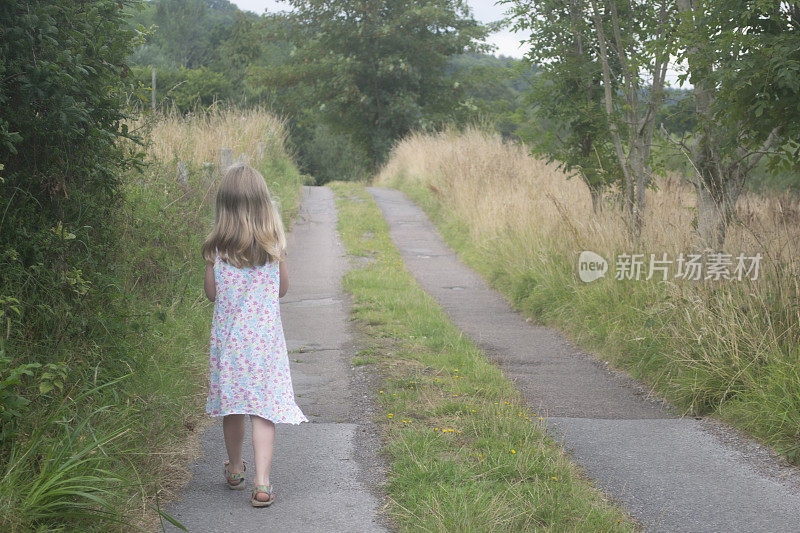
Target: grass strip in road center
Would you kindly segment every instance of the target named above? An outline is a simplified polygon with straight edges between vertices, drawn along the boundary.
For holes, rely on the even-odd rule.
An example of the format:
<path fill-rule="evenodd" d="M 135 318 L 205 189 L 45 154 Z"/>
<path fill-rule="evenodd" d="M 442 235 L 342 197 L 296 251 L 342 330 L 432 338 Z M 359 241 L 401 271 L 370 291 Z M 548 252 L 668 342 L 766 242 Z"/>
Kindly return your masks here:
<path fill-rule="evenodd" d="M 634 522 L 589 481 L 558 445 L 548 438 L 541 418 L 528 409 L 508 378 L 450 321 L 435 301 L 414 281 L 389 237 L 388 228 L 378 207 L 361 184 L 336 182 L 331 185 L 337 196 L 339 233 L 350 256 L 361 258 L 365 264 L 346 273 L 343 286 L 354 298 L 352 314 L 372 345 L 355 355 L 354 365 L 372 364 L 381 377 L 381 388 L 374 391 L 382 407 L 379 416 L 390 467 L 388 486 L 390 518 L 400 530 L 449 531 L 511 531 L 538 530 L 633 531 Z"/>

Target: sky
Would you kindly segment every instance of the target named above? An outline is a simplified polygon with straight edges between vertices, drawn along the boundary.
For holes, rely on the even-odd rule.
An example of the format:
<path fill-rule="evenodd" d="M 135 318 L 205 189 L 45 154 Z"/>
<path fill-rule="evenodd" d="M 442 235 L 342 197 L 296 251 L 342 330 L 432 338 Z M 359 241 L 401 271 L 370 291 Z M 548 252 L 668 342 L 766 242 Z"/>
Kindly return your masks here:
<path fill-rule="evenodd" d="M 528 32 L 513 33 L 507 30 L 502 30 L 490 36 L 486 41 L 498 47 L 492 52 L 496 55 L 503 55 L 518 58 L 524 57 L 525 46 L 520 46 L 519 41 L 528 37 Z M 467 0 L 471 8 L 475 19 L 485 23 L 498 20 L 504 17 L 504 12 L 508 9 L 509 5 L 501 5 L 495 6 L 493 0 Z M 289 10 L 289 3 L 274 0 L 230 0 L 241 9 L 255 12 L 261 14 L 266 10 L 273 12 Z"/>

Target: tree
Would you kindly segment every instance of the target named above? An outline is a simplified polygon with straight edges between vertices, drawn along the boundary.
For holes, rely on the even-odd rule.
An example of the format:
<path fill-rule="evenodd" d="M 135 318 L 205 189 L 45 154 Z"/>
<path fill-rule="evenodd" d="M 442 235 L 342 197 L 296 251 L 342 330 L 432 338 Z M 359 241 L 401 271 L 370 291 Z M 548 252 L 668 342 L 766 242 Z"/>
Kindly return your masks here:
<path fill-rule="evenodd" d="M 206 44 L 209 28 L 207 23 L 208 11 L 208 5 L 202 0 L 158 0 L 156 7 L 156 20 L 159 27 L 156 37 L 164 51 L 180 66 L 187 68 L 194 68 L 202 65 L 207 58 L 208 51 Z"/>
<path fill-rule="evenodd" d="M 535 72 L 535 68 L 519 59 L 483 53 L 468 52 L 451 57 L 448 62 L 447 75 L 454 83 L 459 85 L 461 93 L 456 111 L 450 115 L 450 121 L 456 125 L 462 125 L 480 123 L 490 123 L 493 127 L 505 140 L 520 140 L 516 131 L 519 125 L 515 112 L 523 104 L 521 87 L 527 87 Z"/>
<path fill-rule="evenodd" d="M 489 29 L 472 18 L 469 8 L 463 0 L 343 0 L 336 2 L 325 0 L 288 0 L 296 12 L 272 16 L 283 18 L 283 36 L 295 45 L 290 62 L 269 72 L 267 82 L 285 86 L 302 85 L 308 88 L 309 105 L 316 110 L 316 114 L 337 132 L 347 134 L 366 151 L 375 167 L 386 158 L 393 141 L 415 128 L 427 127 L 448 116 L 458 102 L 459 90 L 443 73 L 449 56 L 469 50 L 484 50 L 489 47 L 479 44 Z"/>
<path fill-rule="evenodd" d="M 631 0 L 590 0 L 603 79 L 604 101 L 610 134 L 624 180 L 624 208 L 630 235 L 636 242 L 640 239 L 646 207 L 646 192 L 652 176 L 651 151 L 656 116 L 663 100 L 665 78 L 669 59 L 675 48 L 670 34 L 674 26 L 674 5 L 671 0 L 662 0 L 655 2 Z"/>
<path fill-rule="evenodd" d="M 642 0 L 506 0 L 515 5 L 510 14 L 516 29 L 532 29 L 529 57 L 540 63 L 542 71 L 529 98 L 548 133 L 533 140 L 534 147 L 556 160 L 568 171 L 577 171 L 589 187 L 596 211 L 603 188 L 621 180 L 623 207 L 631 238 L 638 241 L 643 226 L 646 200 L 645 193 L 651 182 L 651 149 L 656 116 L 663 101 L 664 83 L 669 58 L 674 46 L 669 37 L 674 10 L 671 0 L 663 0 L 654 3 Z"/>
<path fill-rule="evenodd" d="M 513 22 L 512 30 L 530 30 L 530 38 L 526 41 L 530 46 L 525 58 L 532 64 L 541 65 L 526 98 L 536 121 L 531 128 L 520 131 L 522 138 L 532 146 L 534 153 L 545 156 L 571 175 L 577 174 L 589 186 L 594 212 L 600 211 L 603 191 L 610 184 L 618 181 L 621 173 L 618 163 L 615 159 L 608 132 L 608 121 L 602 103 L 603 93 L 597 43 L 592 24 L 587 15 L 587 2 L 583 0 L 535 0 L 505 0 L 499 3 L 514 4 L 507 14 Z"/>
<path fill-rule="evenodd" d="M 264 45 L 266 40 L 264 19 L 249 13 L 237 12 L 235 20 L 231 25 L 217 25 L 211 30 L 215 35 L 216 46 L 214 48 L 212 66 L 216 71 L 227 73 L 230 82 L 243 87 L 245 82 L 248 69 L 251 65 L 255 65 L 262 61 L 265 55 Z"/>
<path fill-rule="evenodd" d="M 680 25 L 681 57 L 688 65 L 687 77 L 694 86 L 697 124 L 690 139 L 678 142 L 694 168 L 692 179 L 697 197 L 697 218 L 700 237 L 707 247 L 719 251 L 724 244 L 727 228 L 734 216 L 736 203 L 748 177 L 765 154 L 783 155 L 775 160 L 797 164 L 799 144 L 789 145 L 795 152 L 787 156 L 785 151 L 775 149 L 781 135 L 789 139 L 797 137 L 800 121 L 800 4 L 793 2 L 730 0 L 719 1 L 695 0 L 677 0 L 682 17 Z"/>

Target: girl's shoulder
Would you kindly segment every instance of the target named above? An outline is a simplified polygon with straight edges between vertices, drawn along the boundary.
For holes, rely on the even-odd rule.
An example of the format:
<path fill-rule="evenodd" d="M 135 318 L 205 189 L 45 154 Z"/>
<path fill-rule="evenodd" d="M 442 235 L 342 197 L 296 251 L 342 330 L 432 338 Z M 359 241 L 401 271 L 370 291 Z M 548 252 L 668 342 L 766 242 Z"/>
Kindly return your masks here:
<path fill-rule="evenodd" d="M 214 268 L 217 269 L 221 267 L 221 266 L 225 264 L 221 257 L 218 250 L 215 252 L 214 261 Z"/>
<path fill-rule="evenodd" d="M 271 275 L 276 272 L 278 272 L 279 267 L 277 259 L 273 261 L 268 261 L 264 264 L 255 268 L 264 273 Z"/>

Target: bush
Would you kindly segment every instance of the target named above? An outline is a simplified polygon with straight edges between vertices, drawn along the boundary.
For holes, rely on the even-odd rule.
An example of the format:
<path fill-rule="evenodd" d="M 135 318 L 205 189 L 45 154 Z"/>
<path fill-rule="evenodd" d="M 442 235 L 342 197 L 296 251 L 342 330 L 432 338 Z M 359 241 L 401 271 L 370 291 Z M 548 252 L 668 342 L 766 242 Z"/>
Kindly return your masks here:
<path fill-rule="evenodd" d="M 232 100 L 234 95 L 234 89 L 231 83 L 222 73 L 216 72 L 205 67 L 195 69 L 179 68 L 157 68 L 156 92 L 157 104 L 162 111 L 170 110 L 174 107 L 183 112 L 191 111 L 197 108 L 206 108 L 218 100 Z M 149 108 L 151 104 L 152 67 L 132 67 L 133 75 L 128 90 L 138 95 L 141 107 Z"/>
<path fill-rule="evenodd" d="M 4 108 L 0 124 L 0 162 L 3 166 L 0 189 L 0 300 L 15 299 L 19 312 L 4 334 L 29 346 L 43 340 L 51 347 L 71 335 L 84 332 L 91 326 L 84 320 L 75 320 L 76 310 L 87 304 L 89 293 L 103 284 L 97 273 L 114 235 L 104 223 L 119 200 L 118 175 L 136 159 L 115 141 L 121 136 L 130 136 L 121 121 L 125 118 L 120 90 L 128 70 L 124 60 L 131 51 L 136 32 L 126 29 L 124 10 L 136 3 L 132 0 L 98 0 L 79 2 L 9 0 L 0 4 L 0 79 L 0 104 Z"/>
<path fill-rule="evenodd" d="M 317 124 L 314 129 L 310 140 L 301 147 L 301 157 L 307 168 L 308 172 L 314 176 L 317 184 L 322 184 L 336 180 L 358 180 L 364 178 L 368 172 L 369 164 L 368 156 L 364 150 L 353 143 L 347 135 L 333 132 L 327 124 Z"/>

